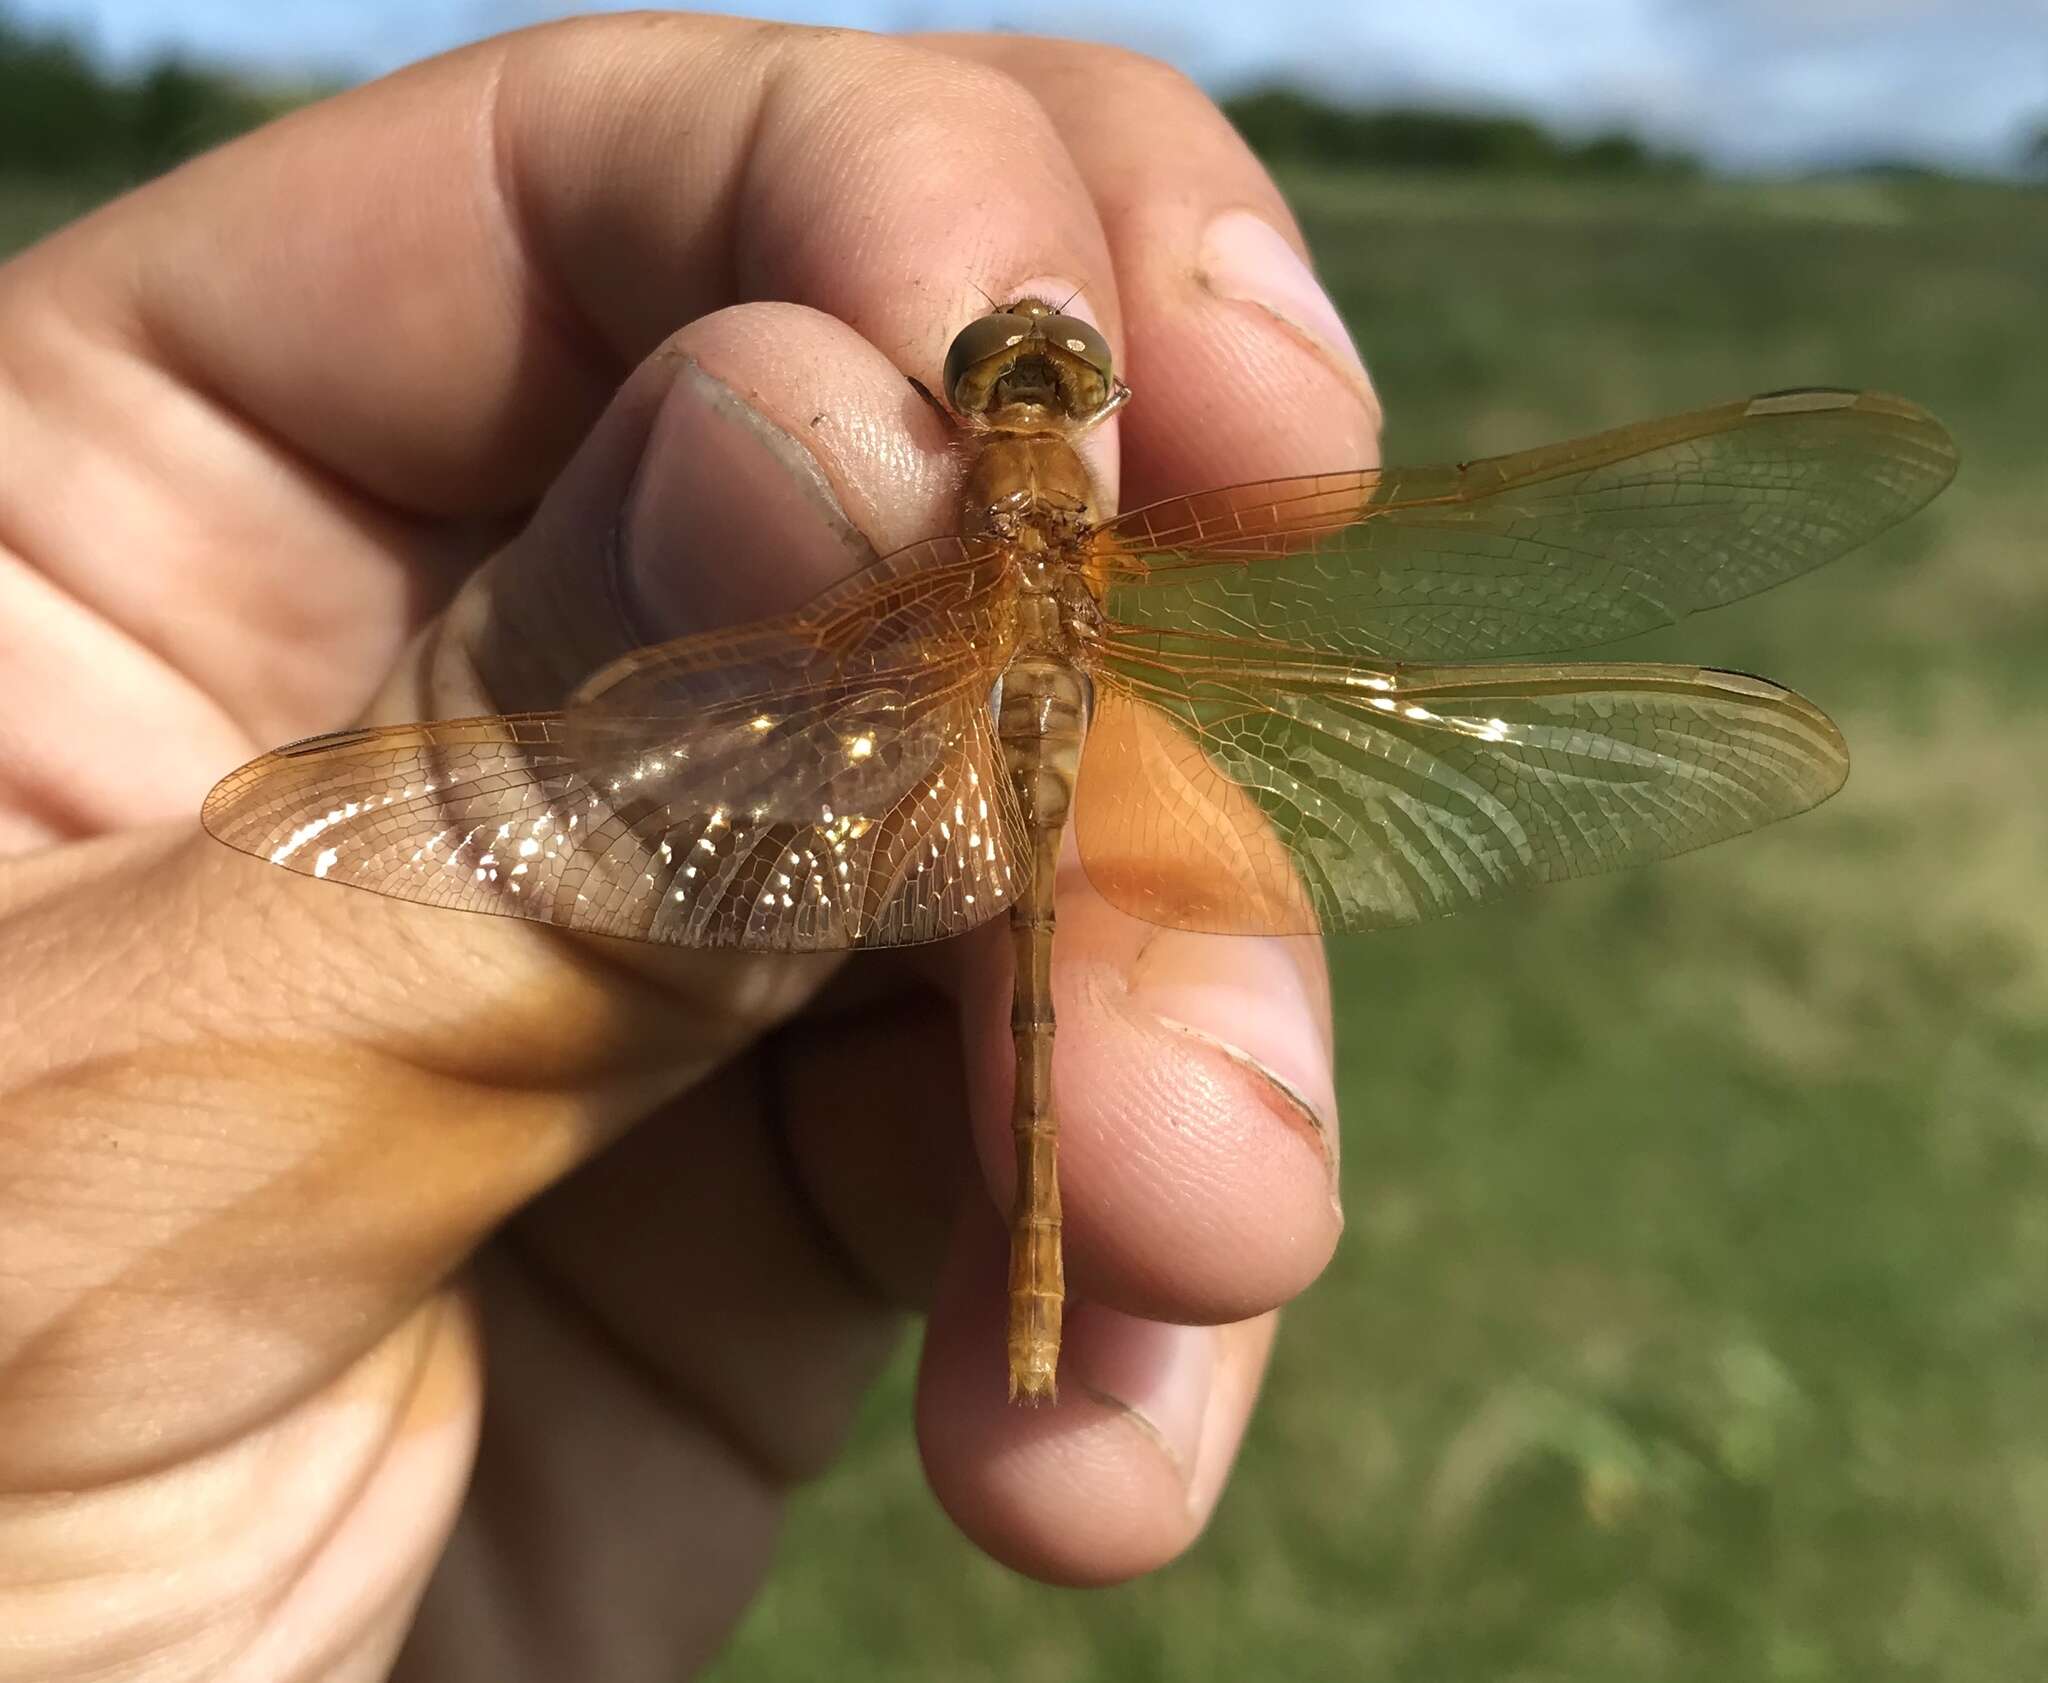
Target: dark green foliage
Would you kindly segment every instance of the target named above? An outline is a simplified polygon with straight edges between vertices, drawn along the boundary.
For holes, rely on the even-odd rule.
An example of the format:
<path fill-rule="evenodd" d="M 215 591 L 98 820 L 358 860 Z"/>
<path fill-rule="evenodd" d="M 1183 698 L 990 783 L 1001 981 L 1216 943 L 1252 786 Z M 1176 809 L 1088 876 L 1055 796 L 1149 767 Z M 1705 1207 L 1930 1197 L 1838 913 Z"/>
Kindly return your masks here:
<path fill-rule="evenodd" d="M 1579 141 L 1562 138 L 1528 118 L 1421 108 L 1366 109 L 1335 106 L 1292 88 L 1268 88 L 1226 100 L 1226 112 L 1255 151 L 1269 161 L 1342 166 L 1585 175 L 1686 175 L 1698 172 L 1697 161 L 1681 153 L 1656 151 L 1633 134 L 1611 129 Z"/>
<path fill-rule="evenodd" d="M 257 125 L 296 101 L 296 96 L 262 92 L 229 75 L 164 56 L 133 77 L 112 76 L 93 61 L 77 42 L 58 32 L 33 31 L 0 13 L 0 175 L 112 187 L 155 175 L 192 155 Z"/>

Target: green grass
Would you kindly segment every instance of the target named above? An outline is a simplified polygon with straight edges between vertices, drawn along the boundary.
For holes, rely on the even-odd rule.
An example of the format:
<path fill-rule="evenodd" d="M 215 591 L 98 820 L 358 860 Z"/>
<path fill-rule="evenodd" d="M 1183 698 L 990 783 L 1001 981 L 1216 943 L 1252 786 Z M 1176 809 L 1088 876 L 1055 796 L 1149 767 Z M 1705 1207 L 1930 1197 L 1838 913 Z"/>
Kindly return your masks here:
<path fill-rule="evenodd" d="M 1348 1234 L 1330 1273 L 1293 1312 L 1234 1487 L 1192 1556 L 1148 1583 L 1084 1596 L 1037 1589 L 972 1556 L 925 1496 L 903 1424 L 901 1367 L 843 1470 L 797 1503 L 778 1576 L 716 1673 L 722 1679 L 1398 1679 L 1405 1683 L 2016 1683 L 2048 1675 L 2048 677 L 2048 199 L 2000 189 L 1868 182 L 1650 187 L 1351 179 L 1290 181 L 1321 262 L 1389 403 L 1389 459 L 1434 461 L 1519 446 L 1747 392 L 1807 383 L 1883 386 L 1918 398 L 1950 422 L 1966 461 L 1960 482 L 1915 524 L 1820 576 L 1634 645 L 1630 653 L 1732 664 L 1792 682 L 1835 713 L 1857 757 L 1849 789 L 1811 818 L 1668 866 L 1544 892 L 1444 924 L 1336 946 Z"/>
<path fill-rule="evenodd" d="M 1288 184 L 1390 408 L 1389 459 L 1438 460 L 1528 444 L 1741 393 L 1803 383 L 1875 385 L 1915 396 L 1950 422 L 1965 455 L 1960 482 L 1911 527 L 1815 578 L 1642 642 L 1632 652 L 1742 666 L 1796 685 L 1836 715 L 1857 757 L 1849 789 L 1817 815 L 1703 855 L 1336 949 L 1349 1234 L 1327 1278 L 1293 1312 L 1233 1490 L 1190 1558 L 1147 1583 L 1087 1596 L 1037 1589 L 974 1556 L 925 1495 L 905 1426 L 908 1358 L 891 1372 L 843 1469 L 798 1499 L 777 1576 L 715 1675 L 738 1681 L 1399 1679 L 1399 1683 L 2021 1683 L 2048 1675 L 2048 604 L 2048 198 L 1998 188 L 1874 182 L 1646 187 L 1316 178 Z M 0 205 L 0 239 L 56 212 Z"/>

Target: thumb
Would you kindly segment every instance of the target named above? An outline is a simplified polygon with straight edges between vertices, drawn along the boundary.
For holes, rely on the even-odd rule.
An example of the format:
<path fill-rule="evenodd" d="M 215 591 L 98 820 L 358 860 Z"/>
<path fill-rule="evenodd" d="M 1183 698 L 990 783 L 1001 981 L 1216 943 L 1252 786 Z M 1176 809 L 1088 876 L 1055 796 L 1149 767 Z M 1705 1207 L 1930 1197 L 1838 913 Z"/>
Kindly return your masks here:
<path fill-rule="evenodd" d="M 15 1033 L 3 1102 L 15 1174 L 0 1186 L 0 1308 L 9 1383 L 0 1387 L 0 1488 L 74 1488 L 159 1470 L 286 1414 L 390 1338 L 418 1336 L 417 1310 L 473 1246 L 511 1211 L 662 1099 L 683 1089 L 809 997 L 830 961 L 705 955 L 565 936 L 513 918 L 458 916 L 293 876 L 180 829 L 137 832 L 39 856 L 10 872 L 0 898 L 0 1009 Z M 882 506 L 912 530 L 938 517 L 947 475 L 943 452 L 895 369 L 848 330 L 810 312 L 760 307 L 705 319 L 634 374 L 531 522 L 425 633 L 373 707 L 379 721 L 555 705 L 590 669 L 634 643 L 796 603 L 867 555 L 862 530 L 893 544 Z M 401 1395 L 420 1367 L 386 1363 Z M 808 427 L 822 400 L 836 424 Z"/>

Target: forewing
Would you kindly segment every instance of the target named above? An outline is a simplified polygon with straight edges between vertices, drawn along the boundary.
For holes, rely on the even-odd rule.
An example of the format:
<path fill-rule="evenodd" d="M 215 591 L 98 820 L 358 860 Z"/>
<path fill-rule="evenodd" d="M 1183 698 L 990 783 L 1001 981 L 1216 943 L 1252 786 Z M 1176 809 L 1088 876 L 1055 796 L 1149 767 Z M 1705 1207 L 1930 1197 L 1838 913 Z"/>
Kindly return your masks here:
<path fill-rule="evenodd" d="M 1239 486 L 1133 510 L 1109 525 L 1098 546 L 1109 620 L 1131 636 L 1150 634 L 1196 648 L 1272 642 L 1378 662 L 1539 655 L 1614 641 L 1771 587 L 1846 552 L 1920 508 L 1953 477 L 1956 449 L 1938 422 L 1910 402 L 1877 394 L 1811 389 L 1764 396 L 1502 457 L 1445 467 L 1341 473 Z"/>
<path fill-rule="evenodd" d="M 1683 853 L 1806 809 L 1830 795 L 1846 778 L 1847 752 L 1831 721 L 1804 699 L 1753 677 L 1687 667 L 1627 664 L 1434 666 L 1371 674 L 1305 658 L 1251 668 L 1224 660 L 1163 668 L 1141 653 L 1109 649 L 1096 669 L 1096 712 L 1083 753 L 1075 818 L 1082 861 L 1093 884 L 1123 911 L 1169 927 L 1246 935 L 1368 931 L 1447 914 L 1516 889 Z"/>
<path fill-rule="evenodd" d="M 584 685 L 565 712 L 343 731 L 281 749 L 232 774 L 207 798 L 203 822 L 219 839 L 291 869 L 399 898 L 680 945 L 794 951 L 905 944 L 971 929 L 1009 903 L 1019 823 L 988 717 L 989 689 L 1003 657 L 999 568 L 958 556 L 936 576 L 859 578 L 790 620 L 638 650 Z"/>

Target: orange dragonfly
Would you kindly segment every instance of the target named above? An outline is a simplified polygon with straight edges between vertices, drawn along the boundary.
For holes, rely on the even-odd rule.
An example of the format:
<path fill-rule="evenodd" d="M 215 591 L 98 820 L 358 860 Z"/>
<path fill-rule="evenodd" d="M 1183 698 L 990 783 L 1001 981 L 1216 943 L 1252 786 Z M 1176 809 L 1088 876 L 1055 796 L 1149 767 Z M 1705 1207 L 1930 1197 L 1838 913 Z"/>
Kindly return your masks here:
<path fill-rule="evenodd" d="M 1778 392 L 1516 454 L 1442 467 L 1340 472 L 1218 489 L 1104 519 L 1076 441 L 1130 398 L 1097 330 L 1029 297 L 973 321 L 948 350 L 940 404 L 966 436 L 961 529 L 884 558 L 790 616 L 639 649 L 589 677 L 559 711 L 339 731 L 280 748 L 225 778 L 204 802 L 203 823 L 221 841 L 300 873 L 430 905 L 519 917 L 573 931 L 706 948 L 805 953 L 940 940 L 1007 914 L 1015 940 L 1016 1155 L 1007 1353 L 1012 1398 L 1054 1397 L 1064 1294 L 1052 1079 L 1054 866 L 1069 824 L 1091 884 L 1125 913 L 1182 930 L 1285 935 L 1369 931 L 1450 913 L 1518 888 L 1682 853 L 1814 806 L 1845 781 L 1847 750 L 1831 720 L 1799 696 L 1755 677 L 1682 665 L 1555 662 L 1560 652 L 1614 641 L 1769 587 L 1840 555 L 1920 508 L 1952 478 L 1956 450 L 1933 417 L 1897 397 L 1819 389 Z"/>

